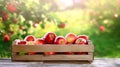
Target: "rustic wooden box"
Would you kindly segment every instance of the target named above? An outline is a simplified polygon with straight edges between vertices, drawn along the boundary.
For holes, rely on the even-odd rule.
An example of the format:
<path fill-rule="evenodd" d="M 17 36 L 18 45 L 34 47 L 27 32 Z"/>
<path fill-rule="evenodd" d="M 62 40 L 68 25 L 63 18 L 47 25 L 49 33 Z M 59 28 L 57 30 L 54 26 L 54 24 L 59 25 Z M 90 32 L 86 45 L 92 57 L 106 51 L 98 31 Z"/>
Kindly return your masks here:
<path fill-rule="evenodd" d="M 50 62 L 69 62 L 73 63 L 74 62 L 78 62 L 83 63 L 81 62 L 85 63 L 83 62 L 87 63 L 91 63 L 94 59 L 94 53 L 93 55 L 94 49 L 94 45 L 93 47 L 91 40 L 90 42 L 89 40 L 87 45 L 48 45 L 50 44 L 46 45 L 15 45 L 13 42 L 12 47 L 12 61 L 33 61 L 37 62 L 35 61 L 39 62 L 37 61 Z M 19 53 L 20 51 L 29 52 L 88 52 L 88 54 L 84 55 L 74 55 L 76 54 L 68 55 L 63 54 L 47 55 L 41 54 L 37 55 L 39 54 L 35 55 L 17 55 L 18 51 Z"/>

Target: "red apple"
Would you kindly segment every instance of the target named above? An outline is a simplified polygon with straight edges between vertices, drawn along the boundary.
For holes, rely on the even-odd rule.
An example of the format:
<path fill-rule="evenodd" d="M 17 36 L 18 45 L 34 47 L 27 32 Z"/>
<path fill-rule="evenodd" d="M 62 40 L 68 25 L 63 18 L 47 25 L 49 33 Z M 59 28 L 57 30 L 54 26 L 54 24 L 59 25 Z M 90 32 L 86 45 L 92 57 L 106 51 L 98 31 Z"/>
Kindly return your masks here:
<path fill-rule="evenodd" d="M 68 42 L 66 40 L 63 36 L 60 36 L 56 37 L 56 38 L 54 43 L 58 45 L 64 45 Z M 65 52 L 56 52 L 57 54 L 61 54 L 62 53 L 63 54 Z"/>
<path fill-rule="evenodd" d="M 85 38 L 78 38 L 75 42 L 75 44 L 82 45 L 86 45 L 87 41 L 86 42 Z M 84 54 L 87 54 L 87 52 L 75 52 L 75 54 L 82 54 L 80 55 Z"/>
<path fill-rule="evenodd" d="M 18 45 L 18 42 L 22 41 L 19 39 L 17 39 L 13 41 L 14 46 L 15 45 Z"/>
<path fill-rule="evenodd" d="M 35 40 L 35 45 L 41 45 L 45 44 L 44 39 L 43 38 L 39 38 Z M 36 52 L 36 54 L 43 53 L 41 52 Z"/>
<path fill-rule="evenodd" d="M 75 42 L 75 44 L 82 44 L 83 45 L 87 43 L 87 41 L 83 38 L 78 38 Z"/>
<path fill-rule="evenodd" d="M 35 37 L 33 35 L 29 35 L 25 37 L 24 41 L 35 41 Z"/>
<path fill-rule="evenodd" d="M 24 41 L 27 41 L 27 45 L 35 45 L 34 41 L 35 43 L 35 37 L 33 35 L 29 35 L 25 37 Z M 32 55 L 36 54 L 36 52 L 28 52 L 28 55 Z"/>
<path fill-rule="evenodd" d="M 28 39 L 27 44 L 28 45 L 35 45 L 35 41 L 31 40 L 33 41 L 29 41 Z M 35 55 L 37 53 L 35 52 L 28 52 L 28 55 Z"/>
<path fill-rule="evenodd" d="M 35 44 L 38 45 L 40 45 L 45 44 L 44 40 L 41 38 L 39 38 L 35 40 Z"/>
<path fill-rule="evenodd" d="M 27 37 L 29 38 L 25 41 L 27 41 L 27 45 L 35 45 L 34 37 L 29 37 L 31 38 Z M 37 53 L 35 52 L 28 52 L 28 55 L 35 55 Z"/>
<path fill-rule="evenodd" d="M 62 36 L 58 36 L 57 38 L 56 36 L 55 43 L 55 44 L 60 45 L 65 45 L 67 43 L 66 39 Z M 62 53 L 69 54 L 73 54 L 73 52 L 60 52 Z M 59 53 L 58 51 L 57 53 Z"/>
<path fill-rule="evenodd" d="M 54 52 L 44 52 L 44 55 L 54 55 L 56 53 Z"/>
<path fill-rule="evenodd" d="M 2 15 L 3 21 L 5 21 L 9 19 L 9 15 L 6 11 L 2 11 Z"/>
<path fill-rule="evenodd" d="M 27 41 L 27 45 L 35 45 L 34 41 Z M 35 55 L 37 53 L 35 52 L 28 52 L 28 55 Z"/>
<path fill-rule="evenodd" d="M 77 38 L 77 36 L 76 35 L 72 33 L 68 33 L 65 37 L 67 42 L 67 44 L 74 44 L 74 43 Z M 66 52 L 66 54 L 73 54 L 73 52 Z"/>
<path fill-rule="evenodd" d="M 61 28 L 65 28 L 66 24 L 65 23 L 61 23 L 57 25 L 59 26 L 57 27 Z"/>
<path fill-rule="evenodd" d="M 7 42 L 10 41 L 10 37 L 7 33 L 6 36 L 5 34 L 3 38 L 5 39 L 3 40 Z"/>
<path fill-rule="evenodd" d="M 76 35 L 72 33 L 68 33 L 65 37 L 65 38 L 67 42 L 67 44 L 74 44 L 74 43 L 77 38 L 77 36 Z"/>
<path fill-rule="evenodd" d="M 66 39 L 62 36 L 58 36 L 58 38 L 57 36 L 54 43 L 56 44 L 63 45 L 61 44 L 66 44 L 67 43 Z"/>
<path fill-rule="evenodd" d="M 7 6 L 8 11 L 12 13 L 18 10 L 16 8 L 12 3 L 8 3 Z"/>
<path fill-rule="evenodd" d="M 101 32 L 104 32 L 105 28 L 104 26 L 100 26 L 99 28 Z"/>
<path fill-rule="evenodd" d="M 28 43 L 26 41 L 17 39 L 18 40 L 15 40 L 16 45 L 26 45 Z M 21 51 L 17 54 L 20 55 L 25 55 L 26 53 L 27 52 Z"/>
<path fill-rule="evenodd" d="M 52 32 L 47 33 L 44 37 L 44 39 L 46 44 L 53 44 L 56 37 L 56 34 Z"/>
<path fill-rule="evenodd" d="M 19 45 L 26 45 L 28 43 L 26 41 L 22 40 L 21 40 L 16 43 Z"/>
<path fill-rule="evenodd" d="M 44 40 L 46 44 L 54 44 L 54 41 L 56 37 L 56 34 L 52 32 L 47 33 L 44 37 Z M 51 55 L 55 54 L 55 52 L 44 52 L 45 55 Z"/>
<path fill-rule="evenodd" d="M 3 14 L 3 21 L 7 21 L 9 18 L 9 14 L 5 14 L 4 16 Z"/>
<path fill-rule="evenodd" d="M 82 38 L 86 40 L 87 42 L 89 39 L 87 35 L 79 35 L 78 38 Z"/>
<path fill-rule="evenodd" d="M 30 41 L 18 40 L 16 40 L 18 46 L 19 45 L 32 45 L 27 43 L 32 41 Z M 29 55 L 33 55 L 37 53 L 35 52 L 28 52 L 28 54 Z M 27 52 L 25 52 L 22 54 L 25 55 L 25 53 L 27 53 Z M 20 53 L 21 53 L 21 52 L 20 51 Z"/>

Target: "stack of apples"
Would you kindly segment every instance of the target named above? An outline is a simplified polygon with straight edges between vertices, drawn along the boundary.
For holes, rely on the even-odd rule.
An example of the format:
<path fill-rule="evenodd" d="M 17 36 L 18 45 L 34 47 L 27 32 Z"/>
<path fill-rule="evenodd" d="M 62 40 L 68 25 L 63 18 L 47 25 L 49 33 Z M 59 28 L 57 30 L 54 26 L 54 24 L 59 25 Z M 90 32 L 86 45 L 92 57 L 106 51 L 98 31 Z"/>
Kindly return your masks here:
<path fill-rule="evenodd" d="M 53 45 L 87 45 L 89 38 L 88 40 L 88 36 L 84 35 L 78 35 L 78 36 L 73 33 L 68 33 L 65 37 L 61 36 L 57 36 L 54 32 L 49 32 L 45 34 L 44 37 L 40 38 L 36 38 L 32 35 L 29 35 L 24 38 L 24 40 L 16 40 L 16 45 L 44 45 L 48 44 Z M 62 52 L 65 54 L 87 54 L 87 52 Z M 45 55 L 52 55 L 57 54 L 57 52 L 44 52 Z M 33 55 L 37 53 L 35 52 L 28 52 L 29 55 Z"/>

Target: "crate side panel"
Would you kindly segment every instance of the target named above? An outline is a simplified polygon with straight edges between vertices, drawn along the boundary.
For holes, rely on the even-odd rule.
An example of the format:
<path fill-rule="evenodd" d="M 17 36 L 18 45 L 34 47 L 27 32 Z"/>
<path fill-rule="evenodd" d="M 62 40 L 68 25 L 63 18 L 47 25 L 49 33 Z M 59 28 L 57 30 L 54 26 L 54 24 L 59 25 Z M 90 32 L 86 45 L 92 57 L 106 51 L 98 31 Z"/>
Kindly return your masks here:
<path fill-rule="evenodd" d="M 94 50 L 94 49 L 93 45 L 12 45 L 12 52 L 17 52 L 22 51 L 31 52 L 29 51 L 36 52 L 93 52 Z"/>
<path fill-rule="evenodd" d="M 42 61 L 49 61 L 52 60 L 50 61 L 59 60 L 61 61 L 62 60 L 89 60 L 87 61 L 93 60 L 93 56 L 91 55 L 51 55 L 47 56 L 41 55 L 28 55 L 30 56 L 26 55 L 21 56 L 17 55 L 14 55 L 12 58 L 12 60 L 34 60 L 39 61 L 37 60 Z"/>

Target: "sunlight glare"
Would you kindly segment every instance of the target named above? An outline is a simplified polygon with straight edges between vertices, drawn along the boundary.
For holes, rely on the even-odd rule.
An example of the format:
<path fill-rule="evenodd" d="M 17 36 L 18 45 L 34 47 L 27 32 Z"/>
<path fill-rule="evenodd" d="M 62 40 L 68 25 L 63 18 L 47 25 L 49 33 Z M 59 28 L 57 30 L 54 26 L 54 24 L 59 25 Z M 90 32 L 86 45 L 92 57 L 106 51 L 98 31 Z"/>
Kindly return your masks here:
<path fill-rule="evenodd" d="M 64 9 L 63 10 L 67 8 L 68 7 L 73 6 L 73 0 L 58 0 L 57 3 L 60 9 Z"/>

